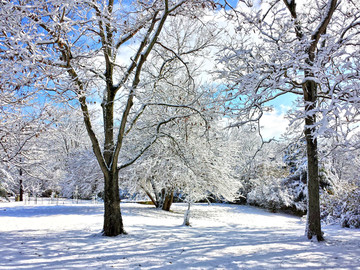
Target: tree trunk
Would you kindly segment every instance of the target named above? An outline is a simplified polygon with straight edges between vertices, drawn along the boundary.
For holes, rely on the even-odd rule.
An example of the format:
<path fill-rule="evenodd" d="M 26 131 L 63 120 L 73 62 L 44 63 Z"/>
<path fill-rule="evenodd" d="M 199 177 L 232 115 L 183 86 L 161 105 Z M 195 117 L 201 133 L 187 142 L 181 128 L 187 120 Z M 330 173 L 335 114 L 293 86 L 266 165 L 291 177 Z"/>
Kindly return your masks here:
<path fill-rule="evenodd" d="M 161 200 L 161 196 L 159 196 L 159 191 L 158 193 L 155 183 L 153 175 L 151 178 L 150 176 L 150 181 L 153 191 L 153 192 L 155 196 L 155 201 L 154 206 L 155 204 L 156 208 L 160 208 Z"/>
<path fill-rule="evenodd" d="M 324 240 L 321 229 L 319 194 L 319 178 L 318 155 L 317 139 L 313 135 L 315 130 L 316 118 L 314 110 L 316 108 L 317 92 L 317 86 L 315 82 L 309 79 L 304 85 L 303 89 L 304 93 L 305 109 L 306 116 L 305 121 L 305 128 L 304 133 L 306 138 L 307 150 L 307 186 L 308 190 L 307 207 L 307 216 L 306 235 L 309 240 L 316 236 L 318 241 Z M 307 74 L 307 78 L 313 75 L 311 74 Z"/>
<path fill-rule="evenodd" d="M 23 181 L 21 178 L 19 181 L 19 201 L 23 201 L 23 192 L 24 194 L 23 187 Z M 22 172 L 20 168 L 20 177 L 22 174 Z"/>
<path fill-rule="evenodd" d="M 104 201 L 104 217 L 103 236 L 116 236 L 120 234 L 127 234 L 124 230 L 122 218 L 120 208 L 120 200 L 118 178 L 118 172 L 114 173 L 110 171 L 105 177 Z"/>
<path fill-rule="evenodd" d="M 151 194 L 146 188 L 142 187 L 142 188 L 145 192 L 146 194 L 149 198 L 155 207 L 158 208 L 158 201 L 155 200 Z"/>
<path fill-rule="evenodd" d="M 188 207 L 184 215 L 184 219 L 183 226 L 190 226 L 190 213 L 191 203 L 189 200 L 188 205 Z"/>
<path fill-rule="evenodd" d="M 173 200 L 174 193 L 173 190 L 169 191 L 167 190 L 165 195 L 164 202 L 162 208 L 162 210 L 169 211 L 170 211 L 170 210 Z"/>
<path fill-rule="evenodd" d="M 309 47 L 305 50 L 309 57 L 304 61 L 310 66 L 304 70 L 306 80 L 302 86 L 305 104 L 305 128 L 304 133 L 306 138 L 307 148 L 308 169 L 307 172 L 308 201 L 307 218 L 306 235 L 310 240 L 314 236 L 316 236 L 319 242 L 323 240 L 321 229 L 320 214 L 319 191 L 319 178 L 318 157 L 317 140 L 313 135 L 315 130 L 316 118 L 314 110 L 316 108 L 317 94 L 317 85 L 313 78 L 315 78 L 315 75 L 313 71 L 313 65 L 318 48 L 318 44 L 321 37 L 325 33 L 334 12 L 338 5 L 338 0 L 329 0 L 321 20 L 312 33 L 309 39 L 304 38 L 305 35 L 302 29 L 302 23 L 299 21 L 296 10 L 296 5 L 295 1 L 283 0 L 295 23 L 295 32 L 298 39 L 302 44 L 306 40 L 310 41 Z M 322 41 L 321 48 L 325 47 L 325 40 Z"/>

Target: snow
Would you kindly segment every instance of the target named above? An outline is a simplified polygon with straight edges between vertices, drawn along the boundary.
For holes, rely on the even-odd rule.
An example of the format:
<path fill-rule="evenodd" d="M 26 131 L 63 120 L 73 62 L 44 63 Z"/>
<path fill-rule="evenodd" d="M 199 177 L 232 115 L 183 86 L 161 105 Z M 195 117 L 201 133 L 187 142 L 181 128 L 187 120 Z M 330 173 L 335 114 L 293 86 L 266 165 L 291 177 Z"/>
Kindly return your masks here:
<path fill-rule="evenodd" d="M 103 219 L 103 205 L 87 203 L 71 204 L 71 201 L 60 201 L 58 205 L 51 205 L 46 202 L 27 205 L 20 203 L 0 203 L 0 269 L 8 270 L 13 269 L 329 269 L 360 269 L 360 230 L 346 229 L 334 225 L 324 227 L 326 242 L 320 243 L 309 241 L 304 237 L 304 219 L 283 214 L 275 214 L 255 207 L 223 204 L 194 204 L 192 208 L 191 227 L 181 226 L 186 208 L 186 204 L 174 204 L 170 213 L 158 210 L 151 206 L 132 203 L 122 203 L 123 218 L 128 235 L 110 238 L 101 236 L 100 231 Z"/>

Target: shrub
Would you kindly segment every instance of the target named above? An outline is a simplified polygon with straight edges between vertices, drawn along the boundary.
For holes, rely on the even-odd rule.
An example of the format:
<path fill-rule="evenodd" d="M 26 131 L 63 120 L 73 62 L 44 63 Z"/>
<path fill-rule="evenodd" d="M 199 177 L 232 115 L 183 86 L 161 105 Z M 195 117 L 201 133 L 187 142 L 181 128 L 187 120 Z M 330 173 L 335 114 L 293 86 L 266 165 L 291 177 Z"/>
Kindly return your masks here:
<path fill-rule="evenodd" d="M 254 185 L 252 190 L 247 194 L 247 202 L 250 204 L 255 205 L 275 211 L 282 209 L 291 205 L 292 201 L 287 189 L 285 189 L 281 182 L 281 179 L 270 177 L 268 177 L 261 180 L 257 179 L 253 180 Z"/>
<path fill-rule="evenodd" d="M 360 228 L 360 186 L 355 184 L 342 184 L 337 187 L 334 191 L 328 193 L 324 193 L 321 198 L 321 215 L 323 219 L 328 223 L 340 223 L 342 227 L 356 228 Z"/>

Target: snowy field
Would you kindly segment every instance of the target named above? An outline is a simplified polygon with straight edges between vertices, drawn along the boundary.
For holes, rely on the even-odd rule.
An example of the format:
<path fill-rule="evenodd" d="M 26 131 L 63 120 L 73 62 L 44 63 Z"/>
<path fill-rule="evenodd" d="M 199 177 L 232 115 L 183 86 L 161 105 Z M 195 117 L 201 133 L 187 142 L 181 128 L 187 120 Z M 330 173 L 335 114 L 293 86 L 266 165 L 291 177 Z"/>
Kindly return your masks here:
<path fill-rule="evenodd" d="M 129 203 L 122 203 L 123 218 L 128 235 L 111 238 L 100 235 L 103 219 L 103 204 L 80 203 L 75 205 L 68 201 L 53 205 L 45 203 L 25 205 L 21 203 L 0 203 L 0 269 L 8 270 L 13 269 L 360 269 L 360 230 L 343 229 L 337 226 L 324 226 L 327 242 L 319 243 L 307 241 L 304 236 L 304 221 L 299 218 L 287 215 L 270 213 L 264 210 L 248 206 L 215 204 L 211 205 L 202 204 L 194 206 L 191 219 L 192 227 L 180 227 L 186 206 L 182 204 L 174 204 L 170 213 L 155 209 L 151 206 Z"/>

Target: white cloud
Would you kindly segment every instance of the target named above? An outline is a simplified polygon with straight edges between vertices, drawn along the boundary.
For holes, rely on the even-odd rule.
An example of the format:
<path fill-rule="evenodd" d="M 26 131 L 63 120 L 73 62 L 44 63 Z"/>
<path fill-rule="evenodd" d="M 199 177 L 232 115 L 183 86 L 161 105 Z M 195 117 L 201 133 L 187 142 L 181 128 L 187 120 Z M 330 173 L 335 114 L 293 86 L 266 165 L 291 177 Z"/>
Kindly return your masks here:
<path fill-rule="evenodd" d="M 266 139 L 276 138 L 278 139 L 286 130 L 286 129 L 289 125 L 289 120 L 285 118 L 285 115 L 288 108 L 284 106 L 281 106 L 281 109 L 273 109 L 272 111 L 264 113 L 260 121 L 261 128 L 261 132 L 265 140 Z"/>

